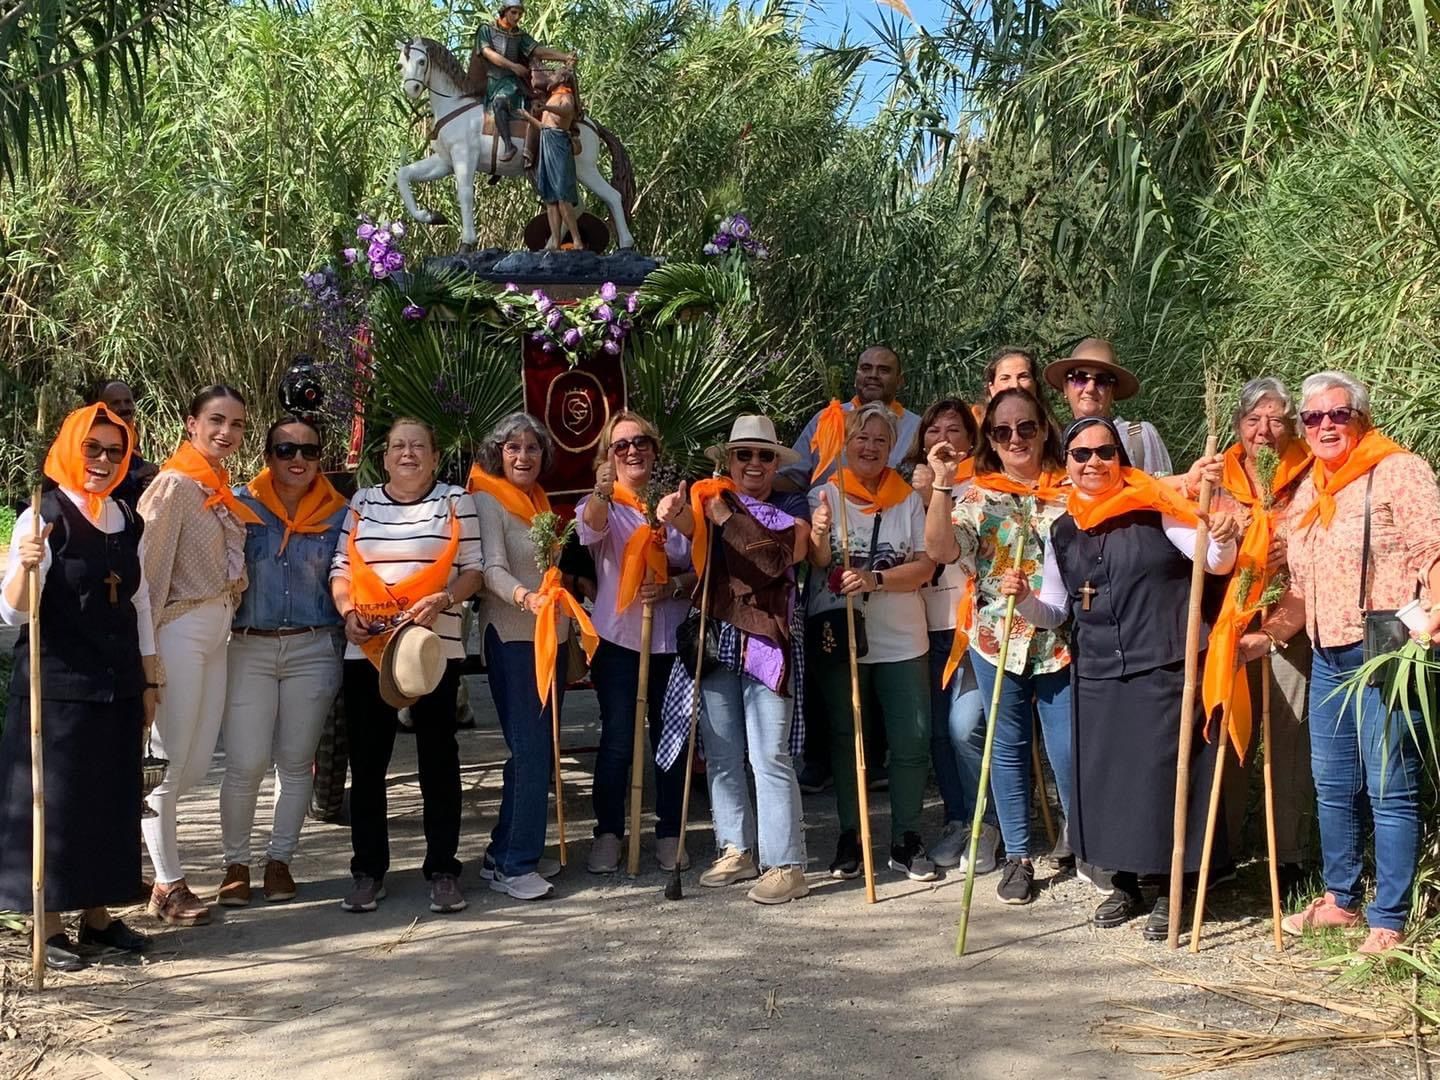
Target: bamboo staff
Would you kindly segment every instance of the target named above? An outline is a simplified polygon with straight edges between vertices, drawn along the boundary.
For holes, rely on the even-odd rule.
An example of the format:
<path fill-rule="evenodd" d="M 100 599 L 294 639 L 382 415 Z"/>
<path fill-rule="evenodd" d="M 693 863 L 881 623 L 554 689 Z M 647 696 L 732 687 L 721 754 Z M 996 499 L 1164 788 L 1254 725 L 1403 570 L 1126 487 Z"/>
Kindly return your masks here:
<path fill-rule="evenodd" d="M 1229 708 L 1228 703 L 1222 714 L 1217 739 L 1216 760 L 1212 780 L 1193 917 L 1190 951 L 1197 954 L 1200 949 L 1200 941 L 1215 832 L 1218 820 L 1228 745 Z"/>
<path fill-rule="evenodd" d="M 556 816 L 558 836 L 558 854 L 561 867 L 567 866 L 567 852 L 560 739 L 561 735 L 559 706 L 562 679 L 559 662 L 557 664 L 551 696 L 552 737 Z"/>
<path fill-rule="evenodd" d="M 1282 910 L 1279 879 L 1272 762 L 1273 752 L 1271 721 L 1271 660 L 1268 653 L 1261 658 L 1262 741 L 1264 754 L 1262 769 L 1263 778 L 1267 844 L 1274 944 L 1277 952 L 1284 951 L 1284 937 L 1281 926 Z"/>
<path fill-rule="evenodd" d="M 632 876 L 638 875 L 640 860 L 640 829 L 644 776 L 644 742 L 647 729 L 648 707 L 648 681 L 651 657 L 654 607 L 652 601 L 644 601 L 643 608 L 638 680 L 631 768 L 631 787 L 627 871 Z"/>
<path fill-rule="evenodd" d="M 980 836 L 982 830 L 995 735 L 995 719 L 1000 701 L 1017 598 L 1012 594 L 1007 599 L 1001 633 L 994 685 L 989 709 L 986 718 L 986 730 L 977 795 L 971 831 L 961 913 L 956 944 L 956 956 L 963 956 L 965 951 Z M 1027 520 L 1016 531 L 1016 536 L 1011 552 L 1011 565 L 1018 567 L 1023 557 L 1025 541 L 1030 527 Z"/>
<path fill-rule="evenodd" d="M 1032 765 L 1043 825 L 1045 829 L 1049 845 L 1053 849 L 1057 841 L 1057 832 L 1048 798 L 1039 746 L 1040 733 L 1032 722 Z"/>
<path fill-rule="evenodd" d="M 1202 479 L 1198 501 L 1200 514 L 1193 553 L 1187 619 L 1184 676 L 1178 745 L 1173 830 L 1173 845 L 1169 895 L 1168 948 L 1178 949 L 1183 898 L 1183 883 L 1190 783 L 1190 757 L 1194 734 L 1194 714 L 1197 686 L 1202 593 L 1209 536 L 1208 524 L 1204 516 L 1208 513 L 1213 486 L 1208 479 Z M 1206 438 L 1205 457 L 1211 457 L 1217 452 L 1218 438 L 1213 432 Z"/>
<path fill-rule="evenodd" d="M 28 572 L 28 629 L 30 733 L 32 794 L 32 906 L 33 910 L 32 983 L 35 991 L 43 991 L 45 966 L 45 826 L 40 624 L 41 572 L 39 563 Z M 38 478 L 31 491 L 32 535 L 37 542 L 42 536 L 41 500 L 42 490 Z M 45 436 L 43 397 L 37 411 L 37 436 L 42 442 Z"/>

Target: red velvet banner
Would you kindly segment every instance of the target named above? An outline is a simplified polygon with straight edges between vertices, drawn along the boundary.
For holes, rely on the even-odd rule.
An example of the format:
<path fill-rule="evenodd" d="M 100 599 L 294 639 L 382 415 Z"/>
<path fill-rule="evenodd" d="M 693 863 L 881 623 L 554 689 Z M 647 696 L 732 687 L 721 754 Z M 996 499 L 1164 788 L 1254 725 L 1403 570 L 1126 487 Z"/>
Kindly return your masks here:
<path fill-rule="evenodd" d="M 540 480 L 553 501 L 570 506 L 593 487 L 595 452 L 604 427 L 614 413 L 625 408 L 627 395 L 622 357 L 599 351 L 572 366 L 562 352 L 547 352 L 527 335 L 523 338 L 522 359 L 525 410 L 545 423 L 556 445 L 555 464 Z"/>

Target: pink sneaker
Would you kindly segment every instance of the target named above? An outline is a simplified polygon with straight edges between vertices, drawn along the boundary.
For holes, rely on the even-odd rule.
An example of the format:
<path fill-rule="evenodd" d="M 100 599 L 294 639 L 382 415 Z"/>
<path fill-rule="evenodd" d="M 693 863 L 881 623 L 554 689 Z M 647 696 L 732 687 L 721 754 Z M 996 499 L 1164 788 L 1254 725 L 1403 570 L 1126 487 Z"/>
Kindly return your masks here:
<path fill-rule="evenodd" d="M 1358 924 L 1360 917 L 1359 913 L 1346 910 L 1337 904 L 1333 893 L 1327 891 L 1323 897 L 1315 899 L 1302 911 L 1285 917 L 1281 923 L 1282 929 L 1287 933 L 1300 936 L 1308 930 L 1330 928 L 1351 928 Z"/>
<path fill-rule="evenodd" d="M 1372 927 L 1364 943 L 1356 951 L 1361 954 L 1370 955 L 1382 954 L 1400 946 L 1404 943 L 1403 935 L 1397 931 L 1390 929 Z"/>

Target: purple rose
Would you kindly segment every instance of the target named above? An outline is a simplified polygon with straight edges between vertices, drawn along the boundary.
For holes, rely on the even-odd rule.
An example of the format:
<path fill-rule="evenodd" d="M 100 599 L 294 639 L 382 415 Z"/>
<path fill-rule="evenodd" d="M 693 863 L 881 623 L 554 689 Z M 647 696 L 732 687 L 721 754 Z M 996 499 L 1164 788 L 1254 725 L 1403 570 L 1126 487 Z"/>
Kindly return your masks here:
<path fill-rule="evenodd" d="M 732 237 L 726 233 L 719 233 L 714 239 L 714 246 L 721 252 L 728 251 L 732 245 Z"/>
<path fill-rule="evenodd" d="M 749 236 L 751 229 L 750 224 L 747 219 L 740 215 L 736 215 L 732 222 L 730 231 L 733 236 L 743 239 Z"/>
<path fill-rule="evenodd" d="M 356 235 L 360 240 L 370 241 L 377 231 L 374 226 L 367 221 L 357 227 Z"/>
<path fill-rule="evenodd" d="M 615 314 L 609 304 L 601 304 L 593 313 L 593 317 L 598 320 L 609 323 L 613 318 Z"/>
<path fill-rule="evenodd" d="M 709 256 L 714 256 L 720 254 L 720 249 L 715 243 L 706 243 L 702 249 L 703 254 Z"/>
<path fill-rule="evenodd" d="M 411 303 L 406 305 L 402 310 L 402 316 L 406 319 L 412 321 L 416 321 L 424 318 L 426 314 L 426 309 L 416 304 Z"/>
<path fill-rule="evenodd" d="M 388 252 L 388 247 L 379 241 L 372 241 L 367 250 L 367 257 L 372 262 L 382 262 Z"/>
<path fill-rule="evenodd" d="M 355 247 L 344 248 L 342 253 L 347 266 L 354 264 L 358 257 L 358 251 Z"/>
<path fill-rule="evenodd" d="M 547 335 L 543 332 L 538 331 L 530 333 L 530 340 L 535 343 L 543 343 L 547 341 Z"/>
<path fill-rule="evenodd" d="M 628 295 L 626 303 L 626 311 L 633 314 L 637 311 L 639 304 L 638 293 L 633 292 Z"/>
<path fill-rule="evenodd" d="M 388 276 L 388 272 L 382 262 L 372 262 L 370 265 L 370 270 L 373 277 L 377 279 L 382 279 Z"/>
<path fill-rule="evenodd" d="M 397 271 L 403 268 L 405 263 L 405 258 L 402 252 L 392 250 L 386 253 L 384 260 L 386 268 L 391 271 Z"/>
<path fill-rule="evenodd" d="M 626 332 L 624 327 L 618 322 L 611 324 L 608 328 L 608 333 L 609 337 L 615 340 L 619 340 L 623 338 Z"/>
<path fill-rule="evenodd" d="M 583 335 L 579 328 L 572 328 L 565 333 L 563 340 L 564 345 L 568 348 L 573 349 L 579 346 L 583 340 Z"/>
<path fill-rule="evenodd" d="M 556 349 L 555 345 L 552 341 L 546 340 L 543 343 L 543 351 L 547 353 L 553 353 Z"/>
<path fill-rule="evenodd" d="M 503 291 L 506 293 L 517 293 L 520 289 L 513 281 L 505 284 Z"/>
<path fill-rule="evenodd" d="M 621 348 L 617 341 L 608 340 L 603 343 L 602 349 L 608 354 L 617 356 L 620 352 Z"/>
<path fill-rule="evenodd" d="M 602 300 L 606 302 L 612 302 L 618 297 L 618 290 L 613 282 L 605 282 L 601 287 L 599 291 L 599 295 Z"/>
<path fill-rule="evenodd" d="M 557 331 L 564 321 L 563 313 L 558 309 L 552 307 L 549 312 L 546 318 L 546 324 L 549 329 Z"/>

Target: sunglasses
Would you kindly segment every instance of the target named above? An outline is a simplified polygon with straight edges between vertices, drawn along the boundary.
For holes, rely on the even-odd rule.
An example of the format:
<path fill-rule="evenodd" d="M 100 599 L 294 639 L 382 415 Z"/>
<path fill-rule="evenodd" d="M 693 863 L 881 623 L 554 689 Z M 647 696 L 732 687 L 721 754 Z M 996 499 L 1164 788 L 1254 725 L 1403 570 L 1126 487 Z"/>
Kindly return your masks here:
<path fill-rule="evenodd" d="M 1017 435 L 1023 440 L 1029 440 L 1035 437 L 1040 429 L 1039 422 L 1032 420 L 1021 422 L 1013 427 L 1003 424 L 993 426 L 990 430 L 990 437 L 997 442 L 1007 443 L 1011 441 L 1013 435 Z"/>
<path fill-rule="evenodd" d="M 1066 374 L 1066 380 L 1073 385 L 1082 386 L 1093 382 L 1097 388 L 1101 389 L 1114 387 L 1117 383 L 1117 379 L 1115 375 L 1105 372 L 1092 372 L 1081 370 L 1072 370 Z"/>
<path fill-rule="evenodd" d="M 735 448 L 731 452 L 740 463 L 747 464 L 756 459 L 763 464 L 771 464 L 777 460 L 777 452 L 767 449 Z"/>
<path fill-rule="evenodd" d="M 1113 444 L 1108 444 L 1093 448 L 1085 447 L 1077 447 L 1069 449 L 1067 453 L 1070 458 L 1080 464 L 1085 464 L 1094 456 L 1105 462 L 1115 461 L 1119 454 L 1119 447 Z"/>
<path fill-rule="evenodd" d="M 1358 414 L 1358 410 L 1350 407 L 1339 407 L 1328 410 L 1309 410 L 1300 412 L 1299 416 L 1303 425 L 1307 428 L 1319 428 L 1327 416 L 1336 427 L 1345 426 Z"/>
<path fill-rule="evenodd" d="M 114 465 L 123 462 L 126 452 L 125 447 L 105 446 L 93 440 L 86 440 L 81 443 L 81 452 L 86 459 L 93 460 L 103 457 Z"/>
<path fill-rule="evenodd" d="M 320 459 L 323 450 L 319 444 L 286 442 L 276 444 L 271 448 L 270 453 L 279 460 L 288 461 L 292 460 L 298 455 L 302 456 L 306 461 L 316 461 Z"/>
<path fill-rule="evenodd" d="M 624 455 L 633 448 L 636 452 L 657 451 L 656 439 L 648 435 L 639 435 L 632 438 L 617 440 L 611 443 L 610 450 L 617 455 Z"/>

